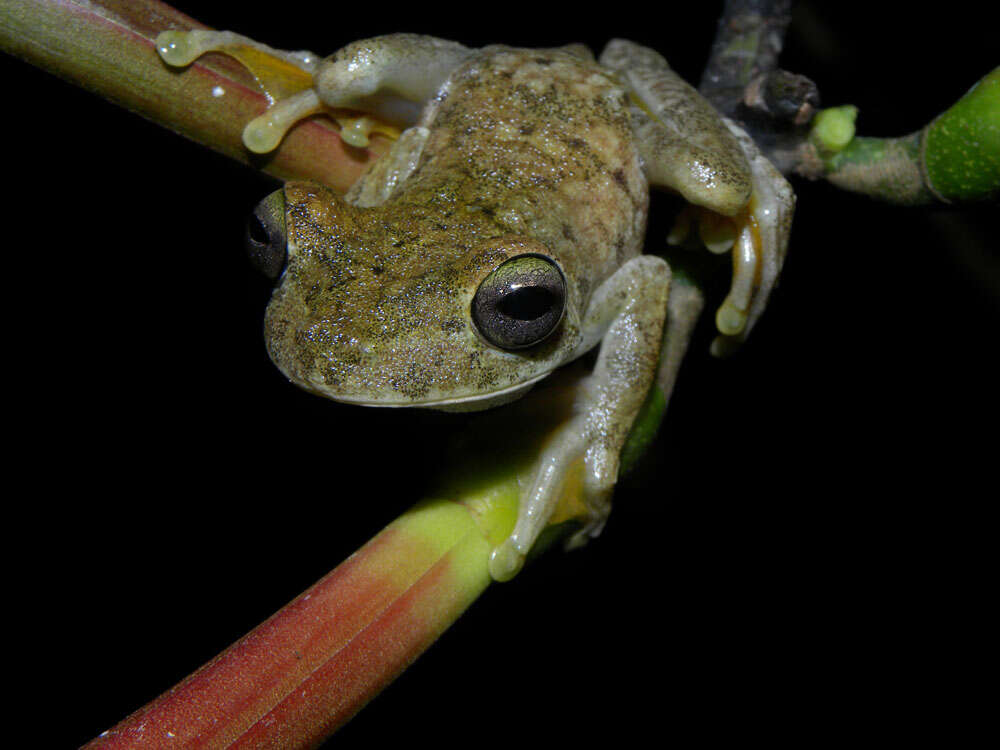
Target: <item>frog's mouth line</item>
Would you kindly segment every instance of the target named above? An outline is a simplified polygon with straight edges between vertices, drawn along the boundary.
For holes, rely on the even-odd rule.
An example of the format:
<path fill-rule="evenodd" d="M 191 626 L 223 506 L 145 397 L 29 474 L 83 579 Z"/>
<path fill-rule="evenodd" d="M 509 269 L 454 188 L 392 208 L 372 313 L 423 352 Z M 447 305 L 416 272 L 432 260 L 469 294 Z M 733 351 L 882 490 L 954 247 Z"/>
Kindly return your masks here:
<path fill-rule="evenodd" d="M 515 400 L 556 369 L 552 368 L 526 381 L 496 391 L 452 398 L 445 398 L 434 400 L 392 401 L 371 400 L 331 394 L 321 391 L 327 397 L 337 402 L 370 407 L 395 408 L 427 408 L 451 411 L 472 411 L 483 410 Z"/>

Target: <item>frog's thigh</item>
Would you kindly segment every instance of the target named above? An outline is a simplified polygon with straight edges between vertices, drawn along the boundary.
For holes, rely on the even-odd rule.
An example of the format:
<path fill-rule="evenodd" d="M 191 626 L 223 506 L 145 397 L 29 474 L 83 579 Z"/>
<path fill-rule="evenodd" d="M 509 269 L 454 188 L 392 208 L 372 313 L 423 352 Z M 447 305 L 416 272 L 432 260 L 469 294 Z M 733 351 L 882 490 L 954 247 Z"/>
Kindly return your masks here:
<path fill-rule="evenodd" d="M 583 322 L 584 346 L 601 341 L 600 352 L 593 372 L 580 389 L 574 409 L 575 416 L 548 441 L 535 467 L 530 486 L 521 499 L 517 521 L 511 536 L 494 551 L 490 563 L 490 573 L 496 580 L 506 580 L 513 576 L 557 507 L 566 476 L 574 467 L 582 468 L 584 501 L 592 515 L 587 531 L 596 535 L 609 511 L 611 491 L 617 478 L 620 454 L 634 420 L 647 395 L 657 371 L 670 283 L 670 268 L 661 258 L 642 256 L 627 262 L 595 291 Z"/>
<path fill-rule="evenodd" d="M 610 42 L 600 57 L 600 63 L 616 72 L 633 99 L 632 116 L 634 135 L 650 184 L 677 191 L 690 202 L 728 216 L 734 215 L 746 205 L 751 193 L 750 169 L 742 149 L 717 112 L 696 90 L 674 73 L 662 56 L 650 49 L 619 38 Z"/>

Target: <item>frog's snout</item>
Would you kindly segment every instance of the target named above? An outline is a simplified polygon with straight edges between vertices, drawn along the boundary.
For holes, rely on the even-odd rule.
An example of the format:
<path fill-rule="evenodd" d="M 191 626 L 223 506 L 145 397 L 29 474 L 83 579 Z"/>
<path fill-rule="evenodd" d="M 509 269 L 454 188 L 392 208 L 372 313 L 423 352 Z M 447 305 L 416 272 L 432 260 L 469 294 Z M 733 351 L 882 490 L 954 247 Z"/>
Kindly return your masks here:
<path fill-rule="evenodd" d="M 272 280 L 277 280 L 284 268 L 287 254 L 287 237 L 285 217 L 285 201 L 283 189 L 278 189 L 258 203 L 247 223 L 245 242 L 249 258 L 254 267 Z"/>

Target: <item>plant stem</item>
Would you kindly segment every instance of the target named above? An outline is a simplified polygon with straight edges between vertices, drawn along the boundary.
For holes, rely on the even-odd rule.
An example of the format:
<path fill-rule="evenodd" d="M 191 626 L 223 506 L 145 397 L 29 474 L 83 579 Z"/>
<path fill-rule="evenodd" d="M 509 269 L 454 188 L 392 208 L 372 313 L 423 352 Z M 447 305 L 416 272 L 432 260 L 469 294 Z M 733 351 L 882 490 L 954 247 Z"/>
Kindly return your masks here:
<path fill-rule="evenodd" d="M 152 40 L 164 29 L 189 29 L 206 27 L 157 0 L 96 0 L 74 2 L 70 0 L 0 0 L 0 48 L 234 159 L 284 179 L 316 180 L 342 191 L 352 184 L 368 163 L 386 151 L 390 142 L 376 135 L 367 150 L 345 146 L 331 122 L 317 117 L 294 128 L 273 155 L 263 158 L 251 155 L 241 143 L 243 125 L 262 111 L 268 102 L 253 78 L 239 63 L 220 55 L 209 55 L 179 72 L 171 69 L 158 57 Z"/>
<path fill-rule="evenodd" d="M 924 205 L 938 202 L 955 203 L 996 200 L 1000 195 L 1000 68 L 996 68 L 981 79 L 958 101 L 922 129 L 909 135 L 896 138 L 855 137 L 844 145 L 827 153 L 822 148 L 822 139 L 811 138 L 802 151 L 804 157 L 800 171 L 810 177 L 821 177 L 843 189 L 864 194 L 882 201 L 904 205 Z M 821 117 L 817 119 L 813 131 L 815 135 Z"/>

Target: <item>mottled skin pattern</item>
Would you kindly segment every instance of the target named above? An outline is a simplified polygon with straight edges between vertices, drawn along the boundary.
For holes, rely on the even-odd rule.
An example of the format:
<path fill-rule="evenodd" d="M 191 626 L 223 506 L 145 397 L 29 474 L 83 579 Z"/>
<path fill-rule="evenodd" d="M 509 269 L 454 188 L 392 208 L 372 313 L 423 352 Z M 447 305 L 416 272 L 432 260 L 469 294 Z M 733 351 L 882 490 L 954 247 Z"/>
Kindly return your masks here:
<path fill-rule="evenodd" d="M 609 511 L 623 444 L 656 375 L 666 396 L 675 366 L 660 367 L 664 328 L 678 323 L 668 317 L 670 271 L 664 259 L 641 254 L 650 184 L 676 191 L 711 215 L 699 230 L 710 250 L 734 253 L 734 282 L 715 319 L 724 343 L 740 342 L 759 315 L 783 259 L 792 200 L 790 188 L 736 125 L 723 119 L 653 51 L 623 40 L 610 41 L 599 62 L 579 46 L 531 51 L 498 46 L 477 50 L 425 36 L 398 34 L 355 42 L 322 61 L 310 53 L 281 53 L 232 33 L 194 32 L 182 38 L 167 36 L 159 45 L 165 58 L 189 61 L 204 51 L 250 47 L 301 67 L 311 76 L 312 87 L 280 100 L 244 128 L 244 144 L 265 153 L 297 119 L 331 108 L 347 108 L 410 127 L 342 198 L 323 186 L 293 182 L 263 203 L 268 216 L 280 215 L 279 248 L 287 248 L 287 266 L 265 316 L 266 338 L 273 362 L 295 383 L 334 400 L 383 406 L 483 409 L 517 397 L 548 372 L 601 344 L 591 375 L 574 388 L 572 413 L 548 438 L 523 485 L 517 521 L 511 535 L 492 552 L 489 571 L 498 581 L 513 577 L 557 506 L 566 479 L 578 470 L 590 521 L 576 539 L 598 534 Z M 364 145 L 366 116 L 343 125 L 341 136 Z M 530 313 L 532 295 L 545 303 Z"/>
<path fill-rule="evenodd" d="M 692 203 L 708 206 L 715 212 L 730 216 L 745 208 L 752 192 L 752 181 L 744 153 L 712 106 L 690 84 L 675 76 L 663 76 L 662 71 L 669 68 L 663 57 L 653 50 L 616 39 L 602 53 L 600 63 L 617 73 L 633 93 L 632 129 L 650 180 L 653 184 L 670 185 Z"/>
<path fill-rule="evenodd" d="M 428 108 L 420 124 L 429 131 L 415 170 L 386 202 L 372 208 L 356 208 L 323 187 L 292 182 L 285 191 L 288 208 L 289 256 L 287 272 L 269 307 L 265 325 L 270 355 L 289 379 L 336 399 L 406 406 L 483 396 L 523 385 L 577 355 L 582 336 L 580 318 L 595 288 L 641 249 L 649 194 L 631 133 L 627 95 L 597 64 L 561 50 L 520 50 L 498 47 L 485 49 L 452 75 L 444 93 Z M 511 355 L 481 340 L 468 319 L 469 302 L 482 279 L 506 258 L 526 252 L 542 252 L 558 262 L 568 282 L 567 313 L 558 330 L 537 348 Z"/>

